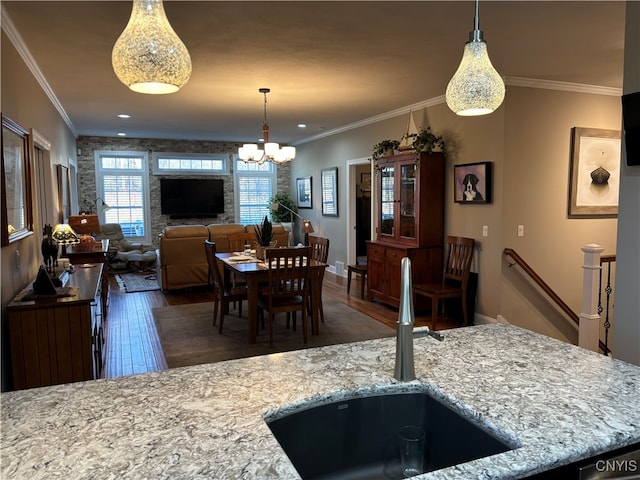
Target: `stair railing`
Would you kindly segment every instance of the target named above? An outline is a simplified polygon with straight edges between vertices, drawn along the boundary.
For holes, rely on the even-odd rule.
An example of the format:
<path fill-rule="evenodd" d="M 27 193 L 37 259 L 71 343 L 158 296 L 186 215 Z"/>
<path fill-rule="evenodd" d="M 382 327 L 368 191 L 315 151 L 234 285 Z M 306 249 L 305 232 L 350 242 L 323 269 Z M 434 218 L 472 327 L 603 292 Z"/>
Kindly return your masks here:
<path fill-rule="evenodd" d="M 503 252 L 515 261 L 507 266 L 512 267 L 517 264 L 567 317 L 577 325 L 579 329 L 579 345 L 597 351 L 598 347 L 604 352 L 608 351 L 607 347 L 603 342 L 599 340 L 599 321 L 600 317 L 597 311 L 597 292 L 599 269 L 600 252 L 591 252 L 592 255 L 597 255 L 597 269 L 589 268 L 585 265 L 585 281 L 588 274 L 590 280 L 588 301 L 583 294 L 583 307 L 586 306 L 585 312 L 580 315 L 576 314 L 538 274 L 533 269 L 516 251 L 510 248 L 505 248 Z M 593 282 L 594 277 L 596 279 L 595 286 L 591 289 Z M 597 332 L 593 341 L 593 332 Z M 594 296 L 591 292 L 596 292 Z"/>
<path fill-rule="evenodd" d="M 600 267 L 598 306 L 598 314 L 602 317 L 604 311 L 604 354 L 607 355 L 611 352 L 608 348 L 608 338 L 609 330 L 611 326 L 610 322 L 611 318 L 610 314 L 613 307 L 611 302 L 613 290 L 612 283 L 612 269 L 613 265 L 616 261 L 616 255 L 600 255 Z M 602 276 L 606 265 L 606 285 L 603 286 Z M 604 292 L 605 296 L 604 307 L 603 305 L 602 294 Z"/>

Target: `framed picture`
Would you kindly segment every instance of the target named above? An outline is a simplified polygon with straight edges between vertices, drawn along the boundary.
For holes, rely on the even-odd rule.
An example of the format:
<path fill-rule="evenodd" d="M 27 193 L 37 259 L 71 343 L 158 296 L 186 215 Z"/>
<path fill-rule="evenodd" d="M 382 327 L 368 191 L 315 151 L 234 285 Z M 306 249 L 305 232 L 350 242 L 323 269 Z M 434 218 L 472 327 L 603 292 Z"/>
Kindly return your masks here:
<path fill-rule="evenodd" d="M 492 183 L 492 162 L 479 162 L 470 164 L 454 165 L 454 202 L 468 204 L 484 204 L 491 203 Z"/>
<path fill-rule="evenodd" d="M 337 183 L 338 167 L 331 167 L 333 168 L 323 169 L 321 173 L 321 183 L 322 205 L 322 216 L 338 216 L 338 196 Z"/>
<path fill-rule="evenodd" d="M 366 195 L 370 194 L 371 190 L 371 173 L 366 172 L 368 173 L 361 173 L 360 188 L 362 195 Z"/>
<path fill-rule="evenodd" d="M 312 208 L 312 176 L 297 178 L 296 182 L 297 192 L 297 208 Z"/>
<path fill-rule="evenodd" d="M 12 120 L 2 114 L 2 143 L 1 182 L 0 194 L 1 202 L 1 229 L 0 233 L 1 245 L 4 246 L 33 234 L 33 217 L 31 189 L 31 173 L 28 142 L 29 138 L 28 131 L 23 128 Z"/>
<path fill-rule="evenodd" d="M 59 214 L 58 223 L 66 223 L 71 213 L 70 208 L 70 188 L 69 171 L 68 167 L 61 165 L 56 166 L 58 190 L 58 206 Z"/>
<path fill-rule="evenodd" d="M 598 216 L 607 217 L 617 217 L 620 173 L 621 143 L 621 131 L 573 127 L 572 132 L 572 148 L 571 153 L 568 216 L 573 218 Z"/>

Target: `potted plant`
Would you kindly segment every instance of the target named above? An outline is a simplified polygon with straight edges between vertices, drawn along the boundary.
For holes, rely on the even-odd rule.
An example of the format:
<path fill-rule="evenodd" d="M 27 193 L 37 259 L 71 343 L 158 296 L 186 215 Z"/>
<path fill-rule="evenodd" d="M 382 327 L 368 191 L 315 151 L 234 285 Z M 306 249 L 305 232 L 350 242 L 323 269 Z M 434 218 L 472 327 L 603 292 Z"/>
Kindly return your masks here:
<path fill-rule="evenodd" d="M 280 192 L 271 198 L 268 207 L 270 210 L 272 220 L 281 224 L 285 230 L 289 232 L 289 244 L 291 244 L 293 237 L 293 212 L 297 212 L 298 210 L 296 205 L 287 192 Z M 277 209 L 273 207 L 277 205 Z"/>
<path fill-rule="evenodd" d="M 431 130 L 429 126 L 422 128 L 419 133 L 411 135 L 414 137 L 413 144 L 413 148 L 416 154 L 418 154 L 423 151 L 428 153 L 439 152 L 445 152 L 445 147 L 443 138 L 434 134 Z"/>
<path fill-rule="evenodd" d="M 254 228 L 256 236 L 257 241 L 256 252 L 256 257 L 261 260 L 264 259 L 264 248 L 271 246 L 273 238 L 273 234 L 272 223 L 265 214 L 265 216 L 261 225 L 256 225 Z"/>
<path fill-rule="evenodd" d="M 374 161 L 382 157 L 387 156 L 393 155 L 394 150 L 395 150 L 399 147 L 400 143 L 398 140 L 390 140 L 386 139 L 374 145 L 372 149 L 372 157 Z"/>
<path fill-rule="evenodd" d="M 269 201 L 268 209 L 270 209 L 271 219 L 275 222 L 281 223 L 292 222 L 293 220 L 291 211 L 297 212 L 297 207 L 293 200 L 290 198 L 289 194 L 284 191 L 273 196 Z M 277 201 L 277 208 L 273 208 Z"/>

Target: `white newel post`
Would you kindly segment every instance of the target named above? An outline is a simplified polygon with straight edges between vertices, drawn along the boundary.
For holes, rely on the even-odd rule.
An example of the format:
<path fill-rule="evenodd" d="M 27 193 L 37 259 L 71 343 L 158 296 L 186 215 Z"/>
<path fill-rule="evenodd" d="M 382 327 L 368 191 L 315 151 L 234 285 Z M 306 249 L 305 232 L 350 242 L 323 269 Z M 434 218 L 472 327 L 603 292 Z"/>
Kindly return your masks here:
<path fill-rule="evenodd" d="M 601 317 L 598 311 L 598 301 L 599 279 L 601 267 L 600 264 L 600 257 L 604 248 L 596 244 L 588 244 L 581 249 L 584 253 L 583 276 L 583 292 L 582 313 L 579 314 L 579 333 L 578 346 L 597 352 L 599 351 L 599 339 L 600 321 Z"/>

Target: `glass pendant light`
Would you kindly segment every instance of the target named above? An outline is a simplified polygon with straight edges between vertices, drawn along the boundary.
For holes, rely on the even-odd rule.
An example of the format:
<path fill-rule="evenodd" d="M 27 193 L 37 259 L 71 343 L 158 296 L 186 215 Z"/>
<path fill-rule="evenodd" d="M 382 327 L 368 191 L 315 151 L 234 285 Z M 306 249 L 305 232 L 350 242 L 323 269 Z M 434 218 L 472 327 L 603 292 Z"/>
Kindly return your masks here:
<path fill-rule="evenodd" d="M 192 68 L 190 56 L 186 47 L 174 31 L 167 18 L 161 0 L 133 0 L 133 8 L 128 24 L 115 43 L 112 52 L 112 66 L 118 78 L 132 90 L 139 93 L 156 94 L 166 94 L 176 92 L 189 80 Z"/>
<path fill-rule="evenodd" d="M 479 0 L 476 0 L 475 11 L 474 29 L 469 35 L 469 41 L 465 45 L 462 60 L 457 70 L 447 86 L 445 98 L 447 104 L 452 111 L 461 116 L 477 116 L 491 113 L 502 104 L 505 94 L 505 86 L 503 80 L 492 64 L 488 55 L 487 46 L 483 39 L 483 33 L 479 28 Z"/>

